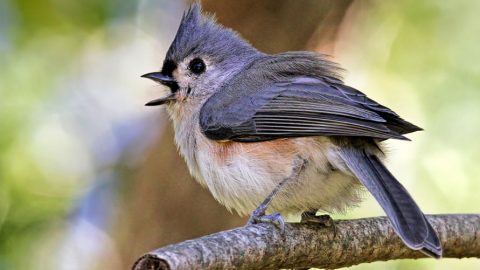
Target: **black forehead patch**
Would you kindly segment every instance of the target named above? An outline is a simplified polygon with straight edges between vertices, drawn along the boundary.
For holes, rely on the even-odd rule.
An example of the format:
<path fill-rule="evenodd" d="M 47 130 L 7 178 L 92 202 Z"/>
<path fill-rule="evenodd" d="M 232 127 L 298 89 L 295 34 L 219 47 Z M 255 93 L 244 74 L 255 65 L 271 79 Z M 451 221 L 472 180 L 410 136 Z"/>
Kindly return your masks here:
<path fill-rule="evenodd" d="M 164 61 L 161 73 L 164 75 L 170 76 L 171 77 L 173 76 L 173 72 L 177 67 L 176 63 L 172 60 L 167 59 L 167 60 Z"/>

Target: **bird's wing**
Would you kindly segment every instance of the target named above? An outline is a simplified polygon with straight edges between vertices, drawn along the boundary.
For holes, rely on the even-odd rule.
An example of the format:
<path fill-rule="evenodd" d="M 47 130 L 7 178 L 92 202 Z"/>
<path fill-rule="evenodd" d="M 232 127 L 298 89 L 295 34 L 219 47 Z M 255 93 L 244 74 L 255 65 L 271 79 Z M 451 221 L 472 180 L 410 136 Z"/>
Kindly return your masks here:
<path fill-rule="evenodd" d="M 379 139 L 395 138 L 400 139 L 406 139 L 403 134 L 421 129 L 402 119 L 392 111 L 370 99 L 359 91 L 345 85 L 336 79 L 327 78 L 295 77 L 289 80 L 278 82 L 273 82 L 255 91 L 248 91 L 244 94 L 225 92 L 220 92 L 211 97 L 202 108 L 200 118 L 200 124 L 203 132 L 208 138 L 216 140 L 229 140 L 245 142 L 269 140 L 279 138 L 313 136 L 344 136 L 367 137 Z"/>

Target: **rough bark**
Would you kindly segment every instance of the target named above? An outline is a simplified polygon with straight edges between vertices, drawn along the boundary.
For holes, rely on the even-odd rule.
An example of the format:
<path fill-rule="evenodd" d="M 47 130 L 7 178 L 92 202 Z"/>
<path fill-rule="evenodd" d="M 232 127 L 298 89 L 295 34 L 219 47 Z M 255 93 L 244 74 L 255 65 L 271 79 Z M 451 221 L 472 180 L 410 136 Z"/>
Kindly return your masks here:
<path fill-rule="evenodd" d="M 420 252 L 412 250 L 406 247 L 397 236 L 393 230 L 387 218 L 382 217 L 351 220 L 343 220 L 335 221 L 334 228 L 311 224 L 287 224 L 284 234 L 270 224 L 260 224 L 242 227 L 167 246 L 150 252 L 138 259 L 132 269 L 138 270 L 143 269 L 268 269 L 317 267 L 318 268 L 340 268 L 368 262 L 412 258 L 420 258 L 427 257 Z M 452 215 L 427 216 L 439 235 L 444 249 L 444 258 L 480 257 L 480 215 Z"/>

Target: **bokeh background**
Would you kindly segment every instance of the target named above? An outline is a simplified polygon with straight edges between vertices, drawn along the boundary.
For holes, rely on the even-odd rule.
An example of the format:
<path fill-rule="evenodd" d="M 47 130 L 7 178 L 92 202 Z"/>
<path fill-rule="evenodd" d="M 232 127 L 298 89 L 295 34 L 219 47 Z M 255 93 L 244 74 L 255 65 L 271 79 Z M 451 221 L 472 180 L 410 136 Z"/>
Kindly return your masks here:
<path fill-rule="evenodd" d="M 188 3 L 180 1 L 47 0 L 43 1 L 0 0 L 0 269 L 128 269 L 139 255 L 156 247 L 243 224 L 246 220 L 229 213 L 215 202 L 207 192 L 191 179 L 173 144 L 171 127 L 162 108 L 146 108 L 143 103 L 162 94 L 161 87 L 138 76 L 158 69 L 177 29 L 181 15 Z M 347 70 L 344 75 L 347 82 L 426 130 L 409 135 L 413 142 L 387 142 L 391 154 L 387 165 L 404 184 L 426 213 L 480 213 L 480 180 L 480 145 L 477 138 L 480 133 L 480 21 L 478 17 L 480 1 L 467 0 L 447 1 L 384 1 L 376 0 L 306 1 L 240 1 L 204 0 L 204 9 L 215 14 L 220 22 L 237 30 L 261 50 L 272 53 L 290 50 L 314 50 L 329 54 Z M 424 259 L 374 263 L 357 266 L 351 269 L 480 269 L 480 261 L 471 259 L 435 261 Z M 384 215 L 371 196 L 366 196 L 365 203 L 346 214 L 335 214 L 334 219 Z"/>

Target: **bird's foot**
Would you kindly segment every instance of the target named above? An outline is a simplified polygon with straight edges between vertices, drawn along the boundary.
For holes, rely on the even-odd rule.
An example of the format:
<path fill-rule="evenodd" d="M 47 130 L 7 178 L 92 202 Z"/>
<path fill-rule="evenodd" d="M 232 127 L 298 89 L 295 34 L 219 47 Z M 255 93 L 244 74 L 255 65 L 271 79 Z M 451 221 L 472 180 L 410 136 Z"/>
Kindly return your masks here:
<path fill-rule="evenodd" d="M 275 213 L 268 215 L 266 215 L 264 209 L 261 209 L 257 208 L 252 214 L 247 223 L 247 225 L 251 225 L 261 223 L 269 223 L 274 225 L 278 228 L 280 229 L 282 235 L 285 231 L 285 222 L 283 218 L 280 214 L 281 213 Z"/>
<path fill-rule="evenodd" d="M 324 214 L 326 215 L 319 215 L 317 216 L 315 212 L 310 212 L 306 211 L 308 212 L 303 212 L 301 215 L 301 223 L 311 223 L 318 224 L 324 227 L 331 228 L 333 228 L 334 234 L 335 237 L 336 235 L 336 229 L 335 224 L 333 220 L 330 215 Z"/>
<path fill-rule="evenodd" d="M 334 226 L 334 224 L 333 220 L 330 215 L 324 214 L 326 215 L 318 215 L 318 217 L 315 213 L 311 212 L 303 212 L 301 215 L 301 223 L 315 223 L 323 225 L 325 227 L 329 227 Z"/>

